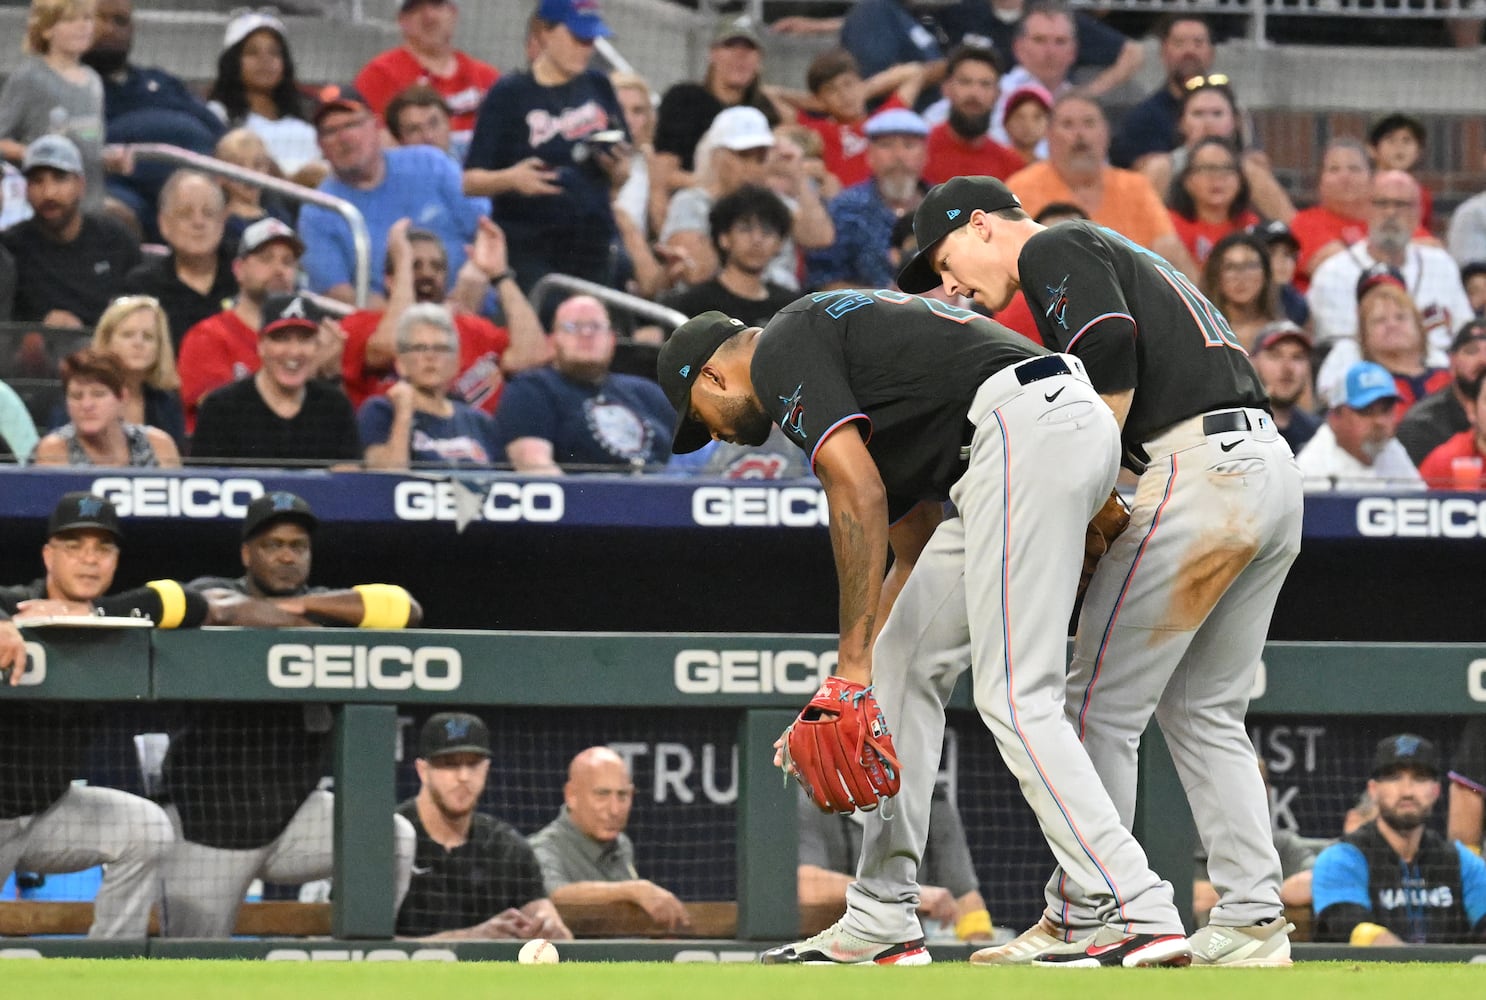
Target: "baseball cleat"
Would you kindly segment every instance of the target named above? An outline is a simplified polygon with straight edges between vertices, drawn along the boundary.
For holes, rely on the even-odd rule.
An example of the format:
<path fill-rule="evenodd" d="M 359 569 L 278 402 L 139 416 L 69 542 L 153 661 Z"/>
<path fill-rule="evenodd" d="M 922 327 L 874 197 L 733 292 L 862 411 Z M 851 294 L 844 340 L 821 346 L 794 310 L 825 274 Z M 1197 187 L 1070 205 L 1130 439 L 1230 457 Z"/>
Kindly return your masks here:
<path fill-rule="evenodd" d="M 1078 968 L 1167 966 L 1182 967 L 1190 964 L 1193 956 L 1183 934 L 1125 934 L 1106 926 L 1091 937 L 1063 948 L 1048 951 L 1031 961 L 1033 966 L 1043 968 Z"/>
<path fill-rule="evenodd" d="M 1044 916 L 1036 924 L 1008 943 L 975 951 L 970 957 L 970 963 L 985 965 L 1028 965 L 1037 957 L 1053 949 L 1066 947 L 1066 943 L 1059 929 Z"/>
<path fill-rule="evenodd" d="M 904 943 L 886 943 L 867 940 L 843 928 L 839 922 L 806 940 L 764 951 L 760 957 L 761 964 L 846 965 L 902 965 L 909 966 L 930 964 L 932 960 L 922 937 Z"/>
<path fill-rule="evenodd" d="M 1278 916 L 1255 926 L 1237 927 L 1209 925 L 1196 932 L 1188 941 L 1192 954 L 1192 965 L 1197 967 L 1288 967 L 1292 965 L 1289 935 L 1295 928 L 1284 916 Z"/>

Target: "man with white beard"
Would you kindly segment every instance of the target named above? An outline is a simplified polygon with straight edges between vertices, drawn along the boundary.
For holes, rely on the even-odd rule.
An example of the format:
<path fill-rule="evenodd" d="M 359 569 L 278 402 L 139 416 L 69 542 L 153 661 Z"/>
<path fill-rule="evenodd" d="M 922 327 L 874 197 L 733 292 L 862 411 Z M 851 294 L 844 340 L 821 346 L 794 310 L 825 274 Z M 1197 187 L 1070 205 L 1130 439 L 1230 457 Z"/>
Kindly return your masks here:
<path fill-rule="evenodd" d="M 807 255 L 808 286 L 821 290 L 848 288 L 890 288 L 895 284 L 895 272 L 890 256 L 892 230 L 900 217 L 913 214 L 928 187 L 922 177 L 927 158 L 928 126 L 919 115 L 902 107 L 881 111 L 867 121 L 864 131 L 869 142 L 867 161 L 873 177 L 841 192 L 827 207 L 836 232 L 833 245 Z"/>
<path fill-rule="evenodd" d="M 1328 404 L 1336 399 L 1346 372 L 1361 356 L 1358 344 L 1358 280 L 1374 263 L 1385 263 L 1399 272 L 1421 315 L 1428 340 L 1427 364 L 1432 367 L 1447 367 L 1447 351 L 1456 330 L 1474 314 L 1460 279 L 1459 266 L 1444 248 L 1414 241 L 1422 215 L 1419 184 L 1409 174 L 1397 170 L 1380 172 L 1372 178 L 1367 237 L 1334 254 L 1315 269 L 1307 296 L 1314 320 L 1318 345 L 1333 345 L 1317 375 L 1317 390 Z"/>

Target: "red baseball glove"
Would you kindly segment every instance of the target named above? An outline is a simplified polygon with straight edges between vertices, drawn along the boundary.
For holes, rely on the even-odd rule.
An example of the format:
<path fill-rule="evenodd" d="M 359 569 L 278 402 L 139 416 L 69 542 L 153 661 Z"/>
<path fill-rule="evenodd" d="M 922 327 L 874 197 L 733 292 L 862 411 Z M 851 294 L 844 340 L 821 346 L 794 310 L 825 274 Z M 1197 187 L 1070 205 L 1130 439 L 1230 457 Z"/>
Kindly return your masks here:
<path fill-rule="evenodd" d="M 823 811 L 841 813 L 875 809 L 881 800 L 897 793 L 901 784 L 901 767 L 882 711 L 870 688 L 835 676 L 828 678 L 785 734 L 783 768 L 798 779 L 815 805 Z"/>

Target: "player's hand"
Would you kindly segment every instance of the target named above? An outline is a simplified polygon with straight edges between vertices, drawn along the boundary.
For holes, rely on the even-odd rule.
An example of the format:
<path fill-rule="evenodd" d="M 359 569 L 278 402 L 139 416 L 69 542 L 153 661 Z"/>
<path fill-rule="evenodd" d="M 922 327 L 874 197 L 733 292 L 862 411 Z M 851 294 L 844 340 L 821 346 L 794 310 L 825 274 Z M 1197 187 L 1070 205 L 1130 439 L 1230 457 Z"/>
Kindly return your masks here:
<path fill-rule="evenodd" d="M 476 933 L 478 937 L 486 939 L 510 939 L 527 938 L 533 936 L 530 932 L 534 922 L 517 908 L 509 908 L 489 918 L 476 927 Z"/>
<path fill-rule="evenodd" d="M 561 193 L 561 188 L 556 184 L 557 172 L 538 157 L 530 157 L 505 170 L 509 190 L 514 193 L 528 196 L 553 195 Z"/>
<path fill-rule="evenodd" d="M 92 616 L 95 610 L 90 603 L 57 599 L 45 598 L 21 601 L 17 605 L 17 613 L 14 617 L 16 621 L 45 617 L 74 616 Z"/>
<path fill-rule="evenodd" d="M 467 259 L 474 264 L 489 280 L 509 270 L 509 256 L 507 239 L 502 229 L 489 218 L 482 216 L 478 221 L 474 242 L 465 246 Z"/>
<path fill-rule="evenodd" d="M 0 671 L 8 671 L 8 682 L 10 686 L 18 686 L 28 660 L 24 640 L 13 620 L 0 621 Z"/>
<path fill-rule="evenodd" d="M 920 902 L 918 908 L 919 915 L 944 923 L 952 925 L 955 919 L 956 911 L 955 899 L 948 889 L 937 886 L 920 886 Z"/>
<path fill-rule="evenodd" d="M 690 918 L 685 906 L 673 893 L 648 880 L 637 880 L 632 898 L 656 924 L 672 931 L 682 927 L 690 927 Z"/>
<path fill-rule="evenodd" d="M 773 762 L 773 766 L 783 769 L 785 766 L 784 761 L 785 747 L 789 732 L 788 727 L 773 744 L 774 751 Z"/>

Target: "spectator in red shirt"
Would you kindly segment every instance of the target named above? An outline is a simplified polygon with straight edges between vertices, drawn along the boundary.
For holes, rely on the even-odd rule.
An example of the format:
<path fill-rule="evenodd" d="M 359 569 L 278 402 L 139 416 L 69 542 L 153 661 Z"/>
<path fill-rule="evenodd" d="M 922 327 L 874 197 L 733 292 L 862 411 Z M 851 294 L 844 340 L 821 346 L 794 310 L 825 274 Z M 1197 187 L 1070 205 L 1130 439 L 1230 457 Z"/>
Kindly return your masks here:
<path fill-rule="evenodd" d="M 1050 122 L 1053 99 L 1051 93 L 1040 84 L 1033 82 L 1014 88 L 1006 101 L 1003 126 L 1011 143 L 1010 148 L 1029 164 L 1041 159 L 1038 150 L 1044 147 Z"/>
<path fill-rule="evenodd" d="M 1173 179 L 1167 201 L 1176 232 L 1199 266 L 1204 264 L 1216 243 L 1228 234 L 1250 228 L 1261 220 L 1250 206 L 1250 191 L 1237 151 L 1228 140 L 1210 136 L 1198 142 L 1192 149 L 1182 169 Z"/>
<path fill-rule="evenodd" d="M 1479 490 L 1486 488 L 1486 477 L 1483 473 L 1483 466 L 1486 462 L 1486 375 L 1476 378 L 1465 401 L 1465 410 L 1470 423 L 1469 429 L 1456 434 L 1430 452 L 1420 465 L 1420 475 L 1431 488 L 1446 489 Z"/>
<path fill-rule="evenodd" d="M 1004 180 L 1025 166 L 1027 162 L 1020 154 L 990 138 L 988 134 L 991 115 L 999 97 L 1001 70 L 998 58 L 991 49 L 961 45 L 950 53 L 941 89 L 949 103 L 946 120 L 933 127 L 928 138 L 928 159 L 923 178 L 931 185 L 942 183 L 956 176 L 990 176 Z"/>
<path fill-rule="evenodd" d="M 798 122 L 818 133 L 823 143 L 822 157 L 828 171 L 838 179 L 843 189 L 871 178 L 871 171 L 866 161 L 868 142 L 864 132 L 870 100 L 888 94 L 875 110 L 912 107 L 923 84 L 923 65 L 907 63 L 891 67 L 865 81 L 861 76 L 855 58 L 844 49 L 832 49 L 816 57 L 807 69 L 808 95 L 781 91 L 780 98 L 796 105 Z"/>
<path fill-rule="evenodd" d="M 458 17 L 458 6 L 450 0 L 402 0 L 397 21 L 403 37 L 402 45 L 374 56 L 357 75 L 354 85 L 371 109 L 381 117 L 392 97 L 415 83 L 429 85 L 443 97 L 450 110 L 452 144 L 461 161 L 472 132 L 478 108 L 486 92 L 499 77 L 498 69 L 454 48 L 453 39 Z"/>
<path fill-rule="evenodd" d="M 540 323 L 510 269 L 504 233 L 490 220 L 481 218 L 474 242 L 448 302 L 459 339 L 458 367 L 448 389 L 462 401 L 487 414 L 494 414 L 507 376 L 546 363 L 551 349 Z M 398 220 L 389 231 L 386 270 L 387 307 L 382 311 L 362 310 L 345 317 L 341 325 L 346 337 L 341 368 L 346 394 L 358 410 L 367 398 L 385 393 L 397 380 L 396 330 L 403 313 L 414 303 L 445 304 L 448 284 L 448 256 L 442 242 L 431 232 L 411 228 L 409 219 Z M 492 286 L 499 296 L 507 327 L 498 327 L 475 311 Z"/>
<path fill-rule="evenodd" d="M 1290 230 L 1301 246 L 1295 283 L 1301 291 L 1306 291 L 1317 266 L 1329 257 L 1368 237 L 1368 210 L 1371 197 L 1371 172 L 1365 150 L 1355 139 L 1337 138 L 1330 141 L 1324 152 L 1317 192 L 1319 204 L 1298 212 L 1290 221 Z"/>
<path fill-rule="evenodd" d="M 244 232 L 232 270 L 238 284 L 238 295 L 230 308 L 197 323 L 186 332 L 177 361 L 188 433 L 193 432 L 199 403 L 208 392 L 259 370 L 258 331 L 262 321 L 262 306 L 267 296 L 293 292 L 298 264 L 305 247 L 293 229 L 270 216 L 248 227 Z"/>

